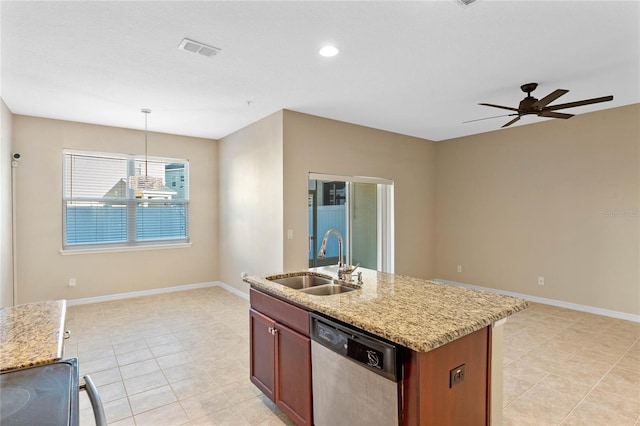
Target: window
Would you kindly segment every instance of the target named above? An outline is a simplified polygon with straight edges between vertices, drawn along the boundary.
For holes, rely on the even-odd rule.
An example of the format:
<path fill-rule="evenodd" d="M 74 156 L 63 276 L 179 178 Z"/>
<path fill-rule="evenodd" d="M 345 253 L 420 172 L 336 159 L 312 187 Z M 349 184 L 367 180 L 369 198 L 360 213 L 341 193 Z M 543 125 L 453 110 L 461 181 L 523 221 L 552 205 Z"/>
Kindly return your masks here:
<path fill-rule="evenodd" d="M 188 224 L 189 173 L 187 160 L 119 154 L 73 151 L 65 150 L 63 164 L 63 249 L 103 248 L 183 243 L 189 242 Z"/>

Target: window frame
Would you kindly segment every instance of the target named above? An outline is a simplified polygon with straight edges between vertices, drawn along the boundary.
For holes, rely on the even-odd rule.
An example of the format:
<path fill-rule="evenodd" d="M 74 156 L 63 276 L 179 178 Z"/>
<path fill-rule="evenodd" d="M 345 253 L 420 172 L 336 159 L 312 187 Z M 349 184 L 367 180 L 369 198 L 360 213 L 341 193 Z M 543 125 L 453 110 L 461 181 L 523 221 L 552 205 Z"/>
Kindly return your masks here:
<path fill-rule="evenodd" d="M 68 149 L 62 149 L 62 192 L 61 196 L 62 218 L 62 229 L 61 254 L 81 254 L 101 252 L 130 251 L 181 248 L 190 247 L 190 164 L 188 159 L 154 156 L 146 156 L 142 154 L 132 154 L 111 152 Z M 126 161 L 127 170 L 126 183 L 128 189 L 130 175 L 135 175 L 135 163 L 141 161 L 158 162 L 167 164 L 174 163 L 184 165 L 186 185 L 183 198 L 171 199 L 170 203 L 184 206 L 185 216 L 184 223 L 186 235 L 174 238 L 138 239 L 136 226 L 139 216 L 137 210 L 138 205 L 142 203 L 147 205 L 160 204 L 167 204 L 167 199 L 146 199 L 136 198 L 134 191 L 128 190 L 125 198 L 114 199 L 101 197 L 75 197 L 67 196 L 67 182 L 68 176 L 66 158 L 70 155 L 111 158 Z M 67 243 L 67 215 L 68 203 L 75 201 L 102 202 L 115 202 L 122 203 L 126 209 L 126 241 L 96 242 Z M 164 185 L 168 186 L 166 178 Z"/>

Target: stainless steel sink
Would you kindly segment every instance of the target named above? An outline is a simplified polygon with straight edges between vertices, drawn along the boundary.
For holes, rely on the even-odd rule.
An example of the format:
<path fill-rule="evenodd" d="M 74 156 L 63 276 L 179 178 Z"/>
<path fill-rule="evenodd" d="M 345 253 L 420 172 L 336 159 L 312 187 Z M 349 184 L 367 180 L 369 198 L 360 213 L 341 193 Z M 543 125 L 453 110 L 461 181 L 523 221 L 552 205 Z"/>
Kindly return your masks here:
<path fill-rule="evenodd" d="M 267 280 L 272 281 L 290 288 L 299 290 L 304 289 L 330 284 L 332 283 L 332 279 L 327 277 L 309 274 L 303 274 L 289 277 L 279 278 L 274 278 L 274 279 L 267 277 Z"/>
<path fill-rule="evenodd" d="M 303 289 L 301 289 L 300 292 L 313 295 L 324 296 L 344 293 L 356 290 L 355 288 L 350 287 L 337 284 L 326 284 Z"/>

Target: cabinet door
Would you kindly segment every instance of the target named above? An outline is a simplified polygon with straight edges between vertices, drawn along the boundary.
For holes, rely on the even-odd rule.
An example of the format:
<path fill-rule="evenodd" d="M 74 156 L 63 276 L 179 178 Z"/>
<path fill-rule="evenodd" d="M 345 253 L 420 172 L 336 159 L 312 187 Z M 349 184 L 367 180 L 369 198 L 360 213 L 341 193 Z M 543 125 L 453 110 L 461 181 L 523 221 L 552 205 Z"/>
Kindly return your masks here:
<path fill-rule="evenodd" d="M 250 379 L 266 396 L 275 402 L 275 372 L 276 368 L 275 363 L 275 335 L 270 331 L 275 329 L 275 321 L 268 317 L 252 309 L 250 311 L 250 342 L 251 346 L 250 363 Z"/>
<path fill-rule="evenodd" d="M 312 425 L 311 354 L 310 339 L 277 322 L 276 371 L 277 376 L 276 383 L 276 405 L 298 425 Z"/>

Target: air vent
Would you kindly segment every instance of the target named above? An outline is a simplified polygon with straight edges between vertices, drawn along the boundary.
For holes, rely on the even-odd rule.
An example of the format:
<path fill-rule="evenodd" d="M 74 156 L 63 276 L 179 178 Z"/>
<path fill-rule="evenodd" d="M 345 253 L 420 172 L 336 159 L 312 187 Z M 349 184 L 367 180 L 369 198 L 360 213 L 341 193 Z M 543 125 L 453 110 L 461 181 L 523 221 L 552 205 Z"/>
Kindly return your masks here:
<path fill-rule="evenodd" d="M 178 47 L 179 49 L 202 55 L 202 56 L 211 57 L 215 56 L 222 49 L 215 47 L 211 46 L 192 40 L 184 38 Z"/>
<path fill-rule="evenodd" d="M 457 0 L 457 2 L 461 5 L 465 7 L 469 6 L 475 2 L 477 1 L 475 0 Z"/>

